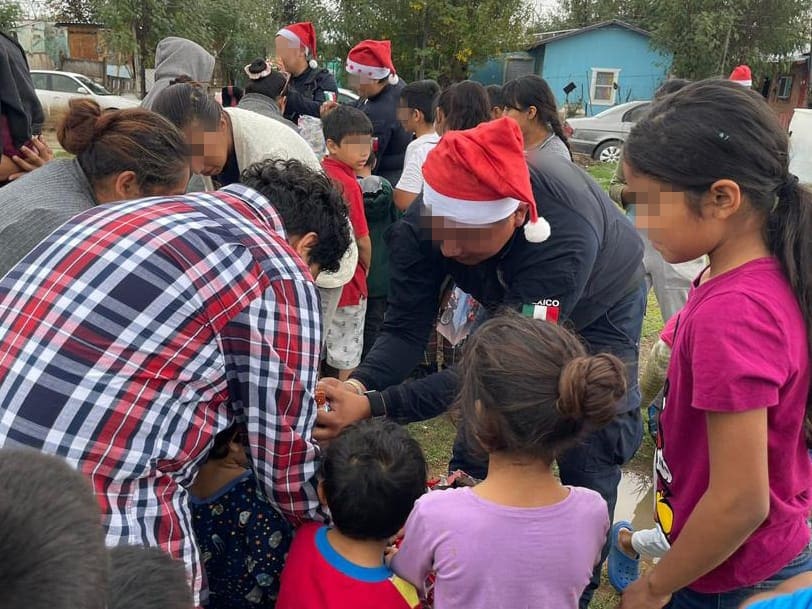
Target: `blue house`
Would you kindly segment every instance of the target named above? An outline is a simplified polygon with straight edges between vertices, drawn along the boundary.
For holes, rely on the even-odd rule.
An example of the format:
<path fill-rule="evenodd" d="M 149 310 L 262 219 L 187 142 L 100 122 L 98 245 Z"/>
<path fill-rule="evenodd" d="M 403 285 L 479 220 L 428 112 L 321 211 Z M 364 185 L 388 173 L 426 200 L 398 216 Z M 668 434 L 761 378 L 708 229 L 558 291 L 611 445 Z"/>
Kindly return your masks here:
<path fill-rule="evenodd" d="M 618 20 L 612 20 L 578 29 L 545 34 L 527 50 L 532 61 L 532 72 L 539 75 L 548 82 L 557 98 L 559 105 L 580 106 L 587 116 L 592 116 L 614 105 L 631 101 L 651 99 L 655 91 L 666 78 L 672 62 L 672 56 L 651 47 L 650 34 L 644 30 Z M 493 60 L 475 71 L 471 78 L 487 84 L 507 79 L 521 70 L 509 69 L 519 59 L 515 53 L 502 58 L 503 70 L 495 69 Z M 501 74 L 503 79 L 495 78 Z"/>

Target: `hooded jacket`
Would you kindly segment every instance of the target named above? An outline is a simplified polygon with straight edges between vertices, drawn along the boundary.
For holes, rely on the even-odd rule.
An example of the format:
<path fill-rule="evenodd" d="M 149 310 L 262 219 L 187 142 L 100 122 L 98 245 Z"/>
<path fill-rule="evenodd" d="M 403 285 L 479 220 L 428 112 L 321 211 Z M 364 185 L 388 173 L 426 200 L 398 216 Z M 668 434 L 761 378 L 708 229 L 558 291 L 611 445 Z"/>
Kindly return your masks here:
<path fill-rule="evenodd" d="M 215 58 L 202 47 L 196 43 L 189 40 L 177 37 L 167 37 L 159 42 L 156 50 L 155 63 L 155 83 L 141 103 L 142 107 L 151 110 L 155 99 L 174 79 L 185 75 L 198 82 L 209 82 L 212 78 L 215 62 Z"/>
<path fill-rule="evenodd" d="M 0 112 L 7 119 L 11 142 L 16 149 L 27 143 L 33 135 L 40 134 L 44 118 L 43 111 L 34 88 L 25 54 L 21 46 L 5 34 L 0 31 Z"/>

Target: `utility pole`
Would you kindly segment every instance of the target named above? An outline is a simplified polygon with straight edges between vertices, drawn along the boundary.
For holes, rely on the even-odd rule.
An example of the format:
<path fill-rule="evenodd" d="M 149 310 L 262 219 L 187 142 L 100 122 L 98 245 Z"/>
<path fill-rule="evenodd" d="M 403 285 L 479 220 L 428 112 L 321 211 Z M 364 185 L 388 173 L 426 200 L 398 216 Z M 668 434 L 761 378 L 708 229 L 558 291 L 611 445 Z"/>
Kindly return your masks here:
<path fill-rule="evenodd" d="M 725 66 L 727 58 L 728 51 L 733 22 L 731 20 L 728 26 L 722 57 L 719 68 L 718 73 L 723 76 L 725 72 Z"/>

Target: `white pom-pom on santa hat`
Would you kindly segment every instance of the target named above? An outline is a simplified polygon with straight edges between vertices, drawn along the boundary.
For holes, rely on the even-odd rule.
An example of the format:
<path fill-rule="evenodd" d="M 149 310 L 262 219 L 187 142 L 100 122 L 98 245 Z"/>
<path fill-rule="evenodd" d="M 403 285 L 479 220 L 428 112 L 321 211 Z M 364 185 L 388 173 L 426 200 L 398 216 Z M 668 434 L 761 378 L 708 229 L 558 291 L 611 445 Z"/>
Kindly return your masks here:
<path fill-rule="evenodd" d="M 318 66 L 318 62 L 314 59 L 310 59 L 308 63 L 309 67 L 313 69 L 316 69 Z"/>
<path fill-rule="evenodd" d="M 473 226 L 485 226 L 505 220 L 517 211 L 523 203 L 527 205 L 527 221 L 523 230 L 524 239 L 532 243 L 539 243 L 549 239 L 551 232 L 550 225 L 544 218 L 539 216 L 531 185 L 521 132 L 514 119 L 504 118 L 484 123 L 467 131 L 452 131 L 445 134 L 438 145 L 430 152 L 423 166 L 424 185 L 423 202 L 431 215 L 446 218 L 458 224 Z"/>

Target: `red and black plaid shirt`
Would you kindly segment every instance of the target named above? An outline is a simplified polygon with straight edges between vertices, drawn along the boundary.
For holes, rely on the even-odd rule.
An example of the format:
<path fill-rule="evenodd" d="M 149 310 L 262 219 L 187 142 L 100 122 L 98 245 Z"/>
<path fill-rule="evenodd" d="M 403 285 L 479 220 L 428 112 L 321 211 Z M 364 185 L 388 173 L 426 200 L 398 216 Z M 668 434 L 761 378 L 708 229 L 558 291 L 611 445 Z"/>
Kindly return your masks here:
<path fill-rule="evenodd" d="M 221 192 L 182 197 L 149 199 L 96 208 L 80 215 L 53 233 L 0 281 L 0 446 L 25 446 L 63 457 L 90 477 L 103 513 L 108 545 L 131 544 L 159 546 L 188 564 L 198 594 L 201 587 L 201 563 L 193 540 L 187 491 L 216 434 L 238 421 L 245 421 L 257 477 L 274 506 L 294 523 L 315 517 L 318 503 L 313 483 L 319 454 L 310 437 L 316 414 L 314 395 L 322 333 L 318 292 L 306 265 L 286 243 L 283 225 L 267 200 L 254 191 L 235 184 Z"/>

